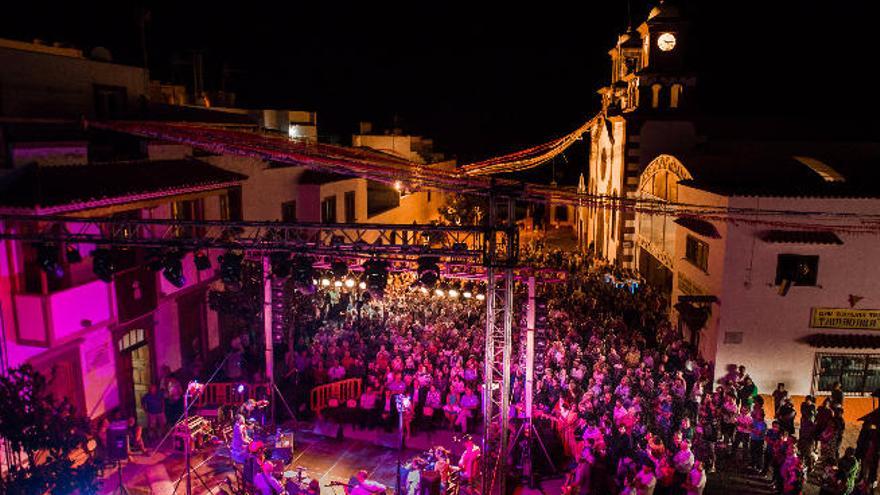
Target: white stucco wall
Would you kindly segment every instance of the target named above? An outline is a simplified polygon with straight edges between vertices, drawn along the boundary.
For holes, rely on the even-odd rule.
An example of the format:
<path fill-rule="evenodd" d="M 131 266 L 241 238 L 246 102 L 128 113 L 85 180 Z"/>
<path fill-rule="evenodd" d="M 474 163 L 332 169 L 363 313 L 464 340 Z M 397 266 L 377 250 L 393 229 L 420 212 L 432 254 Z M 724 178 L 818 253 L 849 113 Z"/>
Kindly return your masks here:
<path fill-rule="evenodd" d="M 865 334 L 871 331 L 836 329 L 814 329 L 809 326 L 812 307 L 849 308 L 849 294 L 865 297 L 856 305 L 856 309 L 880 309 L 880 266 L 876 262 L 880 253 L 880 243 L 875 236 L 838 234 L 844 245 L 796 244 L 770 244 L 755 238 L 756 233 L 769 227 L 737 226 L 728 225 L 725 236 L 726 242 L 718 333 L 716 374 L 723 374 L 725 365 L 732 363 L 745 365 L 761 391 L 771 391 L 778 382 L 784 382 L 791 394 L 811 393 L 815 353 L 867 353 L 871 349 L 815 349 L 796 340 L 814 333 L 845 334 Z M 729 203 L 735 207 L 813 211 L 817 210 L 876 214 L 880 209 L 880 200 L 734 197 Z M 777 255 L 782 253 L 819 255 L 817 287 L 792 287 L 786 296 L 780 296 L 775 283 Z M 742 344 L 724 344 L 724 332 L 743 332 Z"/>

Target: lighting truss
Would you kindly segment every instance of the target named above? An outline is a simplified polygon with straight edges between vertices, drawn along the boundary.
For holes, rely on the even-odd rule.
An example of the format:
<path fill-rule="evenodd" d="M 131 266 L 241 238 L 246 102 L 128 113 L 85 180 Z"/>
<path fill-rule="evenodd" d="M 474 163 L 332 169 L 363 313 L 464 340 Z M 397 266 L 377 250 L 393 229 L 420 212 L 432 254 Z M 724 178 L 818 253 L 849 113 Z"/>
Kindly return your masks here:
<path fill-rule="evenodd" d="M 482 494 L 506 493 L 507 442 L 509 429 L 510 381 L 512 342 L 514 271 L 518 256 L 518 241 L 515 236 L 503 234 L 515 228 L 515 200 L 513 196 L 501 197 L 491 196 L 489 211 L 489 225 L 499 225 L 507 227 L 504 231 L 490 233 L 486 238 L 486 316 L 483 413 L 484 420 L 482 454 Z"/>
<path fill-rule="evenodd" d="M 286 251 L 338 257 L 365 257 L 414 262 L 419 256 L 437 256 L 449 263 L 483 264 L 486 281 L 485 378 L 483 448 L 481 466 L 482 494 L 505 493 L 507 437 L 509 426 L 511 343 L 515 273 L 518 257 L 518 228 L 515 221 L 515 193 L 501 197 L 492 195 L 487 226 L 457 226 L 374 224 L 332 224 L 230 221 L 101 218 L 0 214 L 0 238 L 29 242 L 79 243 L 107 247 L 173 248 L 179 250 L 215 249 L 238 250 L 263 259 L 264 277 L 267 376 L 272 377 L 272 281 L 269 258 L 271 252 Z"/>
<path fill-rule="evenodd" d="M 352 256 L 388 256 L 403 260 L 428 255 L 473 262 L 486 259 L 486 236 L 498 229 L 493 227 L 417 225 L 409 224 L 335 224 L 191 220 L 96 218 L 61 216 L 36 216 L 0 214 L 0 237 L 28 242 L 58 242 L 137 247 L 164 247 L 184 249 L 230 249 L 267 252 L 280 251 L 306 252 L 317 255 Z"/>

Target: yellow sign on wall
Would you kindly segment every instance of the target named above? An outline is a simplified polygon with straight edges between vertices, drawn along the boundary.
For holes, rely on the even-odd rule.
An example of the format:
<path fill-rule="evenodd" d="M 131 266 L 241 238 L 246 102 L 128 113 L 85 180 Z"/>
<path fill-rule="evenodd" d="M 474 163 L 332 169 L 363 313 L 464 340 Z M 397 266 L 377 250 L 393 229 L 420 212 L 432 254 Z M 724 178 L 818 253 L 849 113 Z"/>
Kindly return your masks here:
<path fill-rule="evenodd" d="M 880 330 L 880 310 L 868 310 L 833 308 L 812 308 L 811 315 L 810 327 L 815 328 L 860 329 L 865 330 Z"/>

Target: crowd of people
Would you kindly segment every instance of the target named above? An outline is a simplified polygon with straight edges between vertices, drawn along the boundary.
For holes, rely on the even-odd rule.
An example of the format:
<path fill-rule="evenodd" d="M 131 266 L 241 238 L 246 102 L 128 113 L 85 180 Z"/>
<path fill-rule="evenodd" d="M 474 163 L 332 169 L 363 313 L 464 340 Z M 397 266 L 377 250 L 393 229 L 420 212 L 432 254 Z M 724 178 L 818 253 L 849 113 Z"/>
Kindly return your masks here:
<path fill-rule="evenodd" d="M 781 386 L 773 395 L 773 404 L 766 404 L 744 367 L 731 366 L 721 379 L 713 382 L 713 365 L 703 361 L 668 318 L 668 301 L 637 275 L 583 256 L 531 246 L 521 254 L 529 264 L 557 270 L 557 281 L 540 285 L 540 296 L 547 301 L 547 327 L 538 329 L 547 343 L 546 351 L 537 355 L 533 416 L 551 426 L 558 440 L 558 457 L 569 463 L 566 489 L 569 494 L 700 494 L 720 460 L 765 477 L 769 486 L 784 494 L 801 494 L 807 474 L 816 472 L 826 494 L 869 493 L 873 480 L 861 472 L 858 452 L 850 448 L 838 456 L 844 428 L 841 393 L 837 392 L 820 404 L 808 397 L 797 412 Z M 392 273 L 382 298 L 355 287 L 328 287 L 311 294 L 295 294 L 291 303 L 297 329 L 281 365 L 279 385 L 298 412 L 307 413 L 309 392 L 313 387 L 349 378 L 361 378 L 364 390 L 359 398 L 330 404 L 324 415 L 365 428 L 396 428 L 399 420 L 408 436 L 421 429 L 447 428 L 463 433 L 478 431 L 481 419 L 485 318 L 484 301 L 463 295 L 464 286 L 448 286 L 442 296 L 418 283 L 415 273 Z M 248 369 L 248 342 L 236 341 L 226 361 L 226 374 L 242 377 L 259 369 Z M 514 357 L 512 418 L 523 417 L 523 361 Z M 159 423 L 158 406 L 166 402 L 144 398 L 151 426 Z M 409 398 L 398 418 L 397 395 Z M 521 325 L 515 325 L 514 343 L 522 337 Z M 522 308 L 526 301 L 517 299 L 515 308 Z"/>

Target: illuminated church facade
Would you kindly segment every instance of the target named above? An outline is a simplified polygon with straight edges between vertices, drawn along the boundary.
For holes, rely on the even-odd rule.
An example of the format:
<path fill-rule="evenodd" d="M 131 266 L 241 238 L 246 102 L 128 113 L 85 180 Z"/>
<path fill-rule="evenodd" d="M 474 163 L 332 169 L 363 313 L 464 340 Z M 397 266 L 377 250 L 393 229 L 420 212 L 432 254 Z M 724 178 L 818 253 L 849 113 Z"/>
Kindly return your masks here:
<path fill-rule="evenodd" d="M 602 107 L 590 131 L 589 172 L 584 191 L 591 195 L 614 198 L 599 205 L 578 208 L 577 228 L 580 246 L 613 263 L 628 268 L 656 263 L 653 243 L 663 244 L 664 232 L 661 227 L 659 238 L 641 242 L 645 249 L 640 250 L 635 211 L 613 208 L 610 203 L 636 197 L 640 192 L 641 175 L 653 159 L 664 153 L 676 154 L 692 148 L 696 142 L 696 132 L 692 120 L 694 105 L 690 98 L 696 88 L 696 77 L 685 69 L 689 27 L 675 6 L 662 4 L 652 10 L 644 23 L 619 37 L 617 43 L 609 52 L 612 68 L 610 84 L 600 89 Z M 675 187 L 659 187 L 666 174 L 655 175 L 658 186 L 655 191 L 653 182 L 649 193 L 665 197 L 674 193 Z"/>

